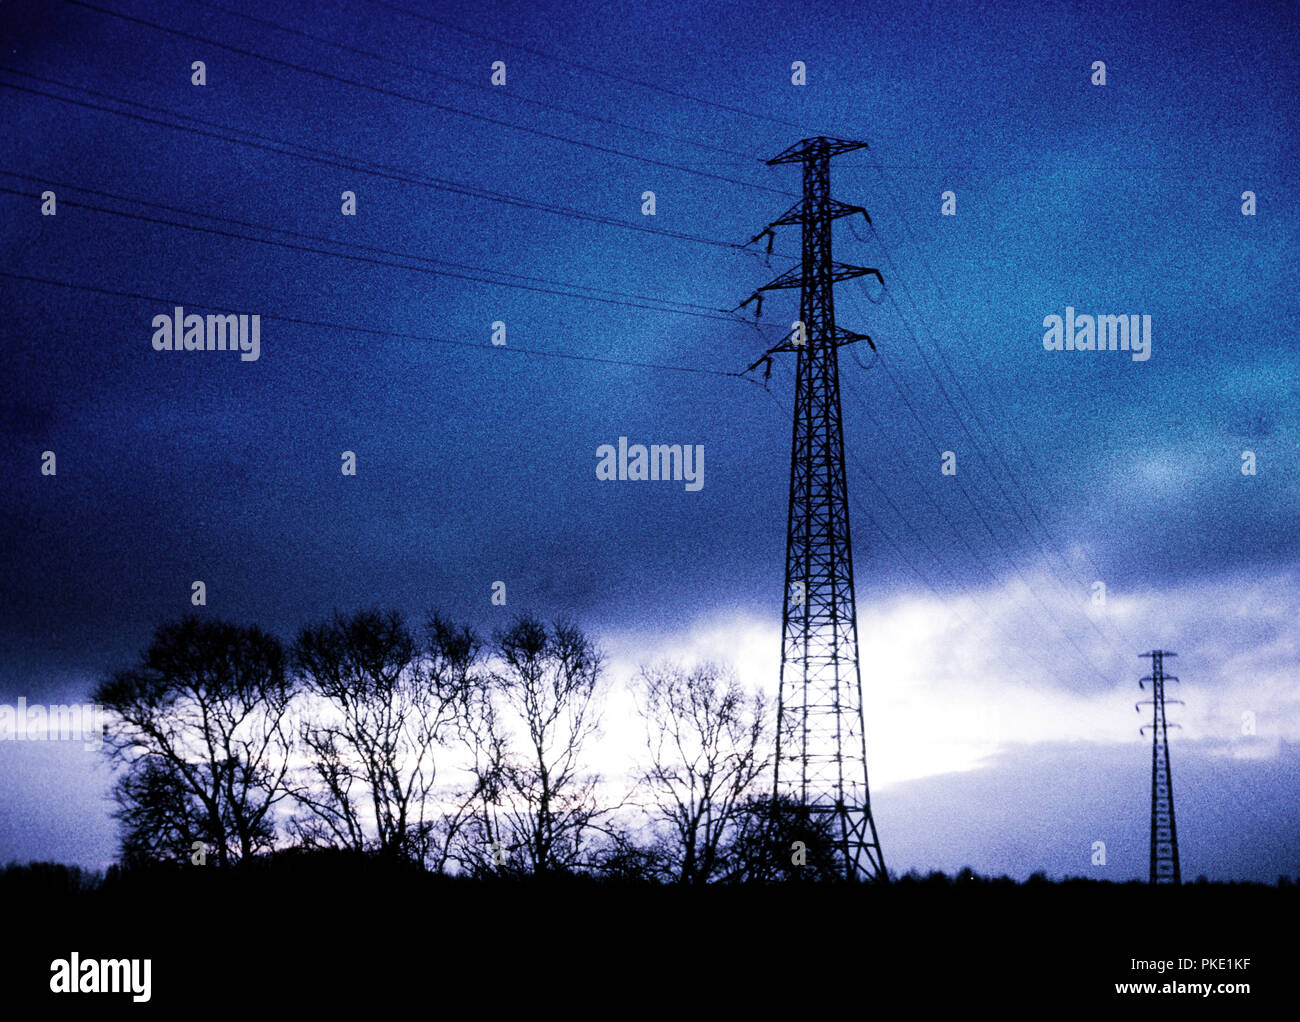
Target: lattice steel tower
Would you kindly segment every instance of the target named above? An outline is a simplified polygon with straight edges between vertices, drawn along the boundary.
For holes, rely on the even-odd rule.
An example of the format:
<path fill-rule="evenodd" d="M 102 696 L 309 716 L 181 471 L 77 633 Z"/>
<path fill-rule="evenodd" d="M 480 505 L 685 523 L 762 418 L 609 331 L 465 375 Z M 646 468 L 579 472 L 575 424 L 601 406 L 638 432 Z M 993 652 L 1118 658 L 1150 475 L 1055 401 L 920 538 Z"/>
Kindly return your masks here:
<path fill-rule="evenodd" d="M 1135 707 L 1140 713 L 1142 705 L 1149 704 L 1153 707 L 1151 724 L 1141 726 L 1140 733 L 1151 727 L 1153 736 L 1150 853 L 1150 884 L 1181 884 L 1180 867 L 1167 735 L 1168 726 L 1166 719 L 1165 707 L 1167 702 L 1181 704 L 1182 700 L 1165 700 L 1164 681 L 1178 681 L 1177 677 L 1164 675 L 1162 658 L 1176 656 L 1173 652 L 1154 650 L 1139 656 L 1152 658 L 1152 673 L 1139 681 L 1143 689 L 1148 681 L 1152 684 L 1151 699 L 1138 702 Z"/>
<path fill-rule="evenodd" d="M 791 461 L 776 765 L 775 794 L 792 798 L 809 813 L 828 818 L 847 878 L 888 881 L 869 801 L 848 502 L 845 471 L 837 354 L 839 346 L 870 338 L 835 326 L 833 283 L 880 271 L 832 261 L 832 221 L 865 210 L 838 202 L 830 196 L 829 165 L 831 156 L 866 147 L 864 143 L 820 137 L 805 139 L 768 161 L 768 165 L 802 163 L 803 198 L 752 240 L 767 236 L 770 253 L 774 226 L 802 224 L 802 263 L 753 294 L 743 305 L 757 298 L 759 314 L 765 290 L 801 289 L 800 318 L 789 339 L 768 351 L 751 369 L 767 360 L 776 351 L 796 351 L 797 361 Z"/>

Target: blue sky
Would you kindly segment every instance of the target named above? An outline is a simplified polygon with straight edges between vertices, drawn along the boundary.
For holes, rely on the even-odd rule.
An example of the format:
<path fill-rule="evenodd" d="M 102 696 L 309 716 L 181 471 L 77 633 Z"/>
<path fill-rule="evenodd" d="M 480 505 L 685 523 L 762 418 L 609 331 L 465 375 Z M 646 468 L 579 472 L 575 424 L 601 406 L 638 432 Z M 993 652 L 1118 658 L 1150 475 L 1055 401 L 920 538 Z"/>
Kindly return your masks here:
<path fill-rule="evenodd" d="M 756 685 L 773 686 L 778 654 L 792 365 L 780 363 L 764 388 L 735 377 L 796 315 L 792 295 L 769 299 L 758 329 L 722 314 L 790 265 L 796 229 L 781 228 L 772 262 L 736 249 L 794 201 L 798 170 L 762 162 L 817 131 L 871 144 L 833 163 L 835 196 L 869 209 L 874 226 L 837 224 L 836 258 L 882 270 L 888 291 L 839 285 L 839 324 L 872 335 L 881 359 L 841 357 L 869 752 L 882 843 L 889 865 L 1086 873 L 1079 846 L 1114 834 L 1144 872 L 1147 760 L 1132 709 L 1147 648 L 1176 649 L 1187 704 L 1173 749 L 1176 796 L 1203 825 L 1183 824 L 1184 873 L 1263 878 L 1300 871 L 1294 749 L 1300 738 L 1296 303 L 1297 5 L 1282 5 L 758 5 L 435 4 L 59 3 L 3 3 L 1 229 L 6 274 L 148 296 L 144 300 L 0 276 L 5 360 L 0 433 L 12 483 L 1 495 L 0 701 L 84 699 L 101 671 L 135 656 L 160 621 L 187 611 L 192 580 L 206 581 L 209 613 L 291 634 L 336 610 L 383 603 L 417 614 L 436 606 L 488 630 L 513 610 L 573 615 L 610 649 L 615 720 L 620 677 L 659 655 L 727 657 Z M 83 750 L 5 746 L 0 854 L 101 862 L 114 840 Z M 263 315 L 260 359 L 151 350 L 151 318 L 176 303 Z M 597 481 L 595 449 L 618 439 L 705 446 L 705 487 Z M 1152 356 L 1043 350 L 1042 320 L 1065 311 L 1152 316 Z M 687 372 L 533 355 L 532 351 L 712 371 Z M 39 475 L 41 451 L 57 452 L 58 476 Z M 358 476 L 340 476 L 341 451 L 357 452 Z M 494 580 L 508 583 L 508 608 L 490 606 Z M 940 476 L 942 450 L 957 453 L 957 478 Z M 58 216 L 38 215 L 46 188 L 58 194 Z M 494 321 L 507 323 L 506 351 L 488 343 Z M 1025 842 L 1029 819 L 1060 838 Z M 340 216 L 342 191 L 356 192 L 358 216 Z M 489 86 L 493 61 L 506 61 L 507 85 Z M 791 85 L 792 61 L 807 63 L 807 86 Z M 1090 605 L 1093 582 L 1106 583 L 1106 608 Z M 939 215 L 946 190 L 957 194 L 957 216 Z M 192 61 L 205 61 L 207 85 L 191 85 Z M 1107 85 L 1090 84 L 1093 61 L 1106 62 Z M 656 192 L 656 216 L 641 216 L 643 191 Z"/>

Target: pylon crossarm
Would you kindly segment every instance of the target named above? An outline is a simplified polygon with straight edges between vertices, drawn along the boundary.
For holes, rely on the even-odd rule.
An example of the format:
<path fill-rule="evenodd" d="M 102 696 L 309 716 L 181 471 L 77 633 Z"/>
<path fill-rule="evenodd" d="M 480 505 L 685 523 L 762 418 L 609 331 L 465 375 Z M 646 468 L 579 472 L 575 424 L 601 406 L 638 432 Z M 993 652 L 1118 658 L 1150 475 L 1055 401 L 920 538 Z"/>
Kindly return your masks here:
<path fill-rule="evenodd" d="M 802 267 L 795 267 L 782 274 L 775 280 L 759 288 L 757 293 L 770 290 L 801 287 L 803 283 Z"/>
<path fill-rule="evenodd" d="M 770 234 L 772 227 L 783 225 L 788 225 L 803 222 L 803 214 L 804 200 L 800 199 L 779 217 L 771 222 L 767 229 Z"/>
<path fill-rule="evenodd" d="M 752 302 L 757 302 L 756 308 L 755 319 L 760 318 L 762 309 L 763 297 L 761 290 L 752 294 L 738 305 L 735 309 L 729 311 L 738 311 L 746 307 Z"/>
<path fill-rule="evenodd" d="M 835 262 L 830 267 L 828 284 L 873 274 L 883 284 L 883 277 L 877 268 L 861 267 Z M 807 289 L 813 281 L 806 280 L 802 266 L 792 268 L 770 283 L 759 288 L 759 291 L 800 288 Z"/>
<path fill-rule="evenodd" d="M 871 221 L 867 211 L 862 206 L 850 205 L 830 198 L 824 211 L 814 208 L 809 211 L 805 200 L 801 200 L 770 224 L 769 227 L 807 223 L 814 217 L 825 217 L 832 220 L 860 213 L 870 226 Z"/>
<path fill-rule="evenodd" d="M 768 165 L 776 165 L 786 163 L 804 162 L 808 157 L 825 160 L 834 155 L 859 149 L 869 148 L 867 143 L 829 138 L 824 135 L 802 140 L 783 151 L 778 156 L 766 161 Z"/>
<path fill-rule="evenodd" d="M 866 341 L 869 346 L 873 351 L 877 350 L 875 344 L 869 335 L 861 334 L 842 328 L 837 328 L 837 345 L 842 346 L 854 343 L 858 341 Z"/>

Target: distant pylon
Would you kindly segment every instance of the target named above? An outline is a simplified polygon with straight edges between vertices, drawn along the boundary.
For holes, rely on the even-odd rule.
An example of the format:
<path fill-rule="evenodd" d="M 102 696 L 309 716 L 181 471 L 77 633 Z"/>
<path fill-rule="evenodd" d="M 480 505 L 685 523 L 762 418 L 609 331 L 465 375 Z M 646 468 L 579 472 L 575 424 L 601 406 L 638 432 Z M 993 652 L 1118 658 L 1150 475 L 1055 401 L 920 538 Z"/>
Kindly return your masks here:
<path fill-rule="evenodd" d="M 802 224 L 802 264 L 755 292 L 743 305 L 756 300 L 759 315 L 765 290 L 800 288 L 800 316 L 787 340 L 766 352 L 751 368 L 768 361 L 777 350 L 797 353 L 796 387 L 793 423 L 774 793 L 829 822 L 842 870 L 848 879 L 888 881 L 869 800 L 837 354 L 838 347 L 870 338 L 835 326 L 833 283 L 880 271 L 832 261 L 832 220 L 866 210 L 838 202 L 830 197 L 829 166 L 831 156 L 865 147 L 865 143 L 818 137 L 802 140 L 767 163 L 802 163 L 803 198 L 752 240 L 773 236 L 773 226 Z"/>
<path fill-rule="evenodd" d="M 1162 658 L 1176 656 L 1173 652 L 1154 650 L 1139 656 L 1152 658 L 1152 674 L 1139 680 L 1142 688 L 1148 682 L 1152 683 L 1151 699 L 1141 701 L 1134 707 L 1140 712 L 1142 705 L 1149 703 L 1153 708 L 1152 723 L 1139 728 L 1142 734 L 1150 726 L 1153 738 L 1150 849 L 1150 883 L 1180 885 L 1181 881 L 1178 845 L 1167 734 L 1168 725 L 1166 719 L 1165 707 L 1167 702 L 1181 704 L 1182 700 L 1165 700 L 1164 681 L 1178 681 L 1177 677 L 1164 675 Z"/>

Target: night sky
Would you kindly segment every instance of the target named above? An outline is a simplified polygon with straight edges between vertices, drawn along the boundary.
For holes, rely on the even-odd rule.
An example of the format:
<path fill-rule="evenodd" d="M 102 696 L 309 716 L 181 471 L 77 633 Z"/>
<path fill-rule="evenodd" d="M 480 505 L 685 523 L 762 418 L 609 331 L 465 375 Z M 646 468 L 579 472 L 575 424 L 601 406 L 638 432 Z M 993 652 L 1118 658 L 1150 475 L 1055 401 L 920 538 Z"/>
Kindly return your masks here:
<path fill-rule="evenodd" d="M 1267 880 L 1300 870 L 1300 531 L 1300 363 L 1296 201 L 1298 4 L 733 4 L 283 3 L 1 2 L 0 277 L 0 437 L 8 484 L 0 492 L 0 703 L 84 701 L 102 673 L 138 656 L 159 623 L 189 612 L 192 581 L 207 584 L 206 615 L 261 625 L 285 638 L 333 613 L 377 605 L 446 612 L 487 632 L 520 611 L 575 618 L 609 653 L 607 774 L 626 770 L 624 679 L 662 656 L 727 659 L 748 683 L 774 689 L 778 665 L 794 357 L 779 355 L 770 380 L 738 375 L 797 318 L 797 293 L 769 295 L 761 317 L 725 312 L 795 263 L 799 229 L 779 227 L 772 258 L 743 245 L 798 198 L 799 168 L 763 162 L 814 133 L 870 143 L 832 162 L 833 194 L 872 215 L 836 223 L 835 258 L 884 274 L 836 286 L 838 322 L 875 340 L 840 352 L 872 804 L 889 868 L 1146 878 L 1150 756 L 1133 707 L 1152 647 L 1177 651 L 1172 762 L 1184 877 Z M 102 757 L 71 743 L 0 743 L 0 857 L 106 864 L 117 848 Z M 154 351 L 151 322 L 174 308 L 261 315 L 260 354 Z M 596 448 L 628 441 L 704 446 L 705 485 L 597 480 Z M 1043 349 L 1044 317 L 1078 313 L 1151 316 L 1152 356 Z M 941 451 L 956 453 L 957 476 L 941 475 Z M 357 476 L 340 473 L 342 451 L 356 452 Z M 507 607 L 492 606 L 492 582 L 506 582 Z M 1096 840 L 1107 842 L 1108 866 L 1090 864 Z M 57 193 L 57 215 L 40 215 L 44 191 Z M 357 216 L 341 215 L 342 192 L 355 192 Z"/>

